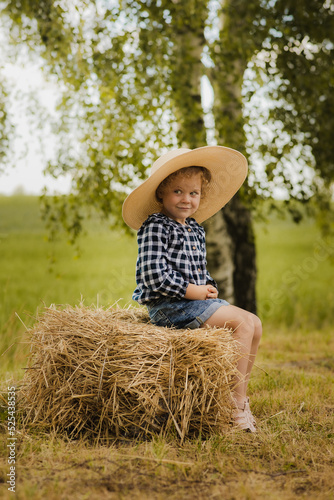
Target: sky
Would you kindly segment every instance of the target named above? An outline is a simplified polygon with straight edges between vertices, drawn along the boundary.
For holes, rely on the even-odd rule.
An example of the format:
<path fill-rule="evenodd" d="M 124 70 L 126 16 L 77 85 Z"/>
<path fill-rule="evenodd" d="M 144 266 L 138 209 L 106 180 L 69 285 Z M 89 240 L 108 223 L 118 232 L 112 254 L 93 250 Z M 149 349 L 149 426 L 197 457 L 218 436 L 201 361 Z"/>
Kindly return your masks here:
<path fill-rule="evenodd" d="M 55 116 L 55 108 L 57 96 L 57 87 L 44 79 L 42 72 L 38 66 L 30 63 L 28 67 L 7 63 L 3 64 L 2 72 L 5 76 L 11 90 L 9 98 L 9 108 L 14 124 L 16 137 L 13 143 L 4 172 L 0 172 L 0 195 L 10 195 L 16 192 L 23 192 L 27 194 L 40 195 L 45 187 L 51 192 L 65 193 L 69 191 L 70 183 L 70 178 L 55 179 L 43 173 L 47 161 L 51 159 L 55 149 L 55 145 L 51 129 L 51 121 L 46 117 L 45 121 L 39 125 L 37 133 L 33 131 L 29 107 L 34 106 L 36 101 L 44 108 L 51 118 Z M 18 97 L 20 90 L 28 94 L 23 100 Z M 43 138 L 42 145 L 37 137 L 38 133 Z M 32 99 L 27 96 L 31 93 Z"/>

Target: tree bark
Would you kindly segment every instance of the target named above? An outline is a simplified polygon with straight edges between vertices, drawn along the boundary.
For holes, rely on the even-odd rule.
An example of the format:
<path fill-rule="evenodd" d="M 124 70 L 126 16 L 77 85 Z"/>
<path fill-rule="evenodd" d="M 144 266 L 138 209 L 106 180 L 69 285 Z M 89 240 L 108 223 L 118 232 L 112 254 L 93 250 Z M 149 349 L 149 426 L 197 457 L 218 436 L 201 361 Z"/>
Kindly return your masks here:
<path fill-rule="evenodd" d="M 235 269 L 235 265 L 233 257 L 235 246 L 233 239 L 233 235 L 229 232 L 227 224 L 222 210 L 203 223 L 206 233 L 206 242 L 208 269 L 211 275 L 218 284 L 219 294 L 219 298 L 222 298 L 235 305 L 234 286 L 234 282 L 233 277 Z"/>
<path fill-rule="evenodd" d="M 227 226 L 227 230 L 230 236 L 233 237 L 234 248 L 233 257 L 234 269 L 233 273 L 234 299 L 236 305 L 251 312 L 256 313 L 257 309 L 256 298 L 256 280 L 257 274 L 255 240 L 250 210 L 241 202 L 240 198 L 237 194 L 223 210 L 223 215 Z"/>
<path fill-rule="evenodd" d="M 206 131 L 201 100 L 201 79 L 203 75 L 203 65 L 201 59 L 205 40 L 204 36 L 205 18 L 203 18 L 202 23 L 198 22 L 195 27 L 189 20 L 181 29 L 175 30 L 175 50 L 173 56 L 173 70 L 170 78 L 173 90 L 174 113 L 177 119 L 178 127 L 177 135 L 179 144 L 183 147 L 187 147 L 192 149 L 206 144 Z"/>
<path fill-rule="evenodd" d="M 232 304 L 254 313 L 257 309 L 256 302 L 256 257 L 254 235 L 251 220 L 251 213 L 242 203 L 237 194 L 220 212 L 203 224 L 206 231 L 207 251 L 208 269 L 217 282 L 219 290 L 219 296 Z"/>

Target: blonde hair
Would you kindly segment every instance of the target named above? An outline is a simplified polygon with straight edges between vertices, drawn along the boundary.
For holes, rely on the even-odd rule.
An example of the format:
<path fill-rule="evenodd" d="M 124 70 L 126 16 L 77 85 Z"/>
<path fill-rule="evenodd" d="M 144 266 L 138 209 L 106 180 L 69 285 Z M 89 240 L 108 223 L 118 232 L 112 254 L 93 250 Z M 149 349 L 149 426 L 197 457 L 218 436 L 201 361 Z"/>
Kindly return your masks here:
<path fill-rule="evenodd" d="M 163 202 L 161 196 L 164 191 L 171 183 L 177 177 L 181 176 L 189 178 L 197 174 L 201 174 L 201 200 L 205 197 L 208 186 L 211 180 L 211 173 L 207 168 L 198 166 L 192 166 L 188 167 L 184 167 L 174 172 L 168 176 L 161 182 L 156 190 L 156 197 L 159 203 Z"/>

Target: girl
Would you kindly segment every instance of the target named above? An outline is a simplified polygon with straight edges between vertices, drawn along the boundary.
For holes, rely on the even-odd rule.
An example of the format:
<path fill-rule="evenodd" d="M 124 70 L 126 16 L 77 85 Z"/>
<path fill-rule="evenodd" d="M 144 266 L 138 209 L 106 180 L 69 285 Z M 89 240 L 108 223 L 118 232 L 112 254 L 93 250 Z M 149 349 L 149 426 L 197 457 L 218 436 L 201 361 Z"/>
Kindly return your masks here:
<path fill-rule="evenodd" d="M 205 233 L 203 227 L 198 224 L 219 211 L 232 197 L 244 182 L 247 172 L 247 161 L 240 152 L 221 146 L 209 146 L 191 150 L 183 148 L 171 151 L 162 156 L 153 164 L 151 176 L 129 195 L 123 205 L 123 219 L 132 228 L 138 230 L 138 255 L 136 271 L 137 286 L 133 295 L 133 299 L 147 306 L 152 323 L 161 326 L 181 328 L 196 328 L 208 326 L 222 327 L 227 326 L 233 330 L 233 334 L 240 343 L 242 354 L 237 366 L 240 376 L 236 382 L 233 394 L 235 402 L 235 409 L 233 413 L 233 422 L 236 427 L 251 432 L 256 432 L 255 420 L 250 410 L 247 394 L 247 387 L 262 333 L 262 326 L 258 317 L 223 300 L 218 298 L 217 284 L 206 269 Z"/>

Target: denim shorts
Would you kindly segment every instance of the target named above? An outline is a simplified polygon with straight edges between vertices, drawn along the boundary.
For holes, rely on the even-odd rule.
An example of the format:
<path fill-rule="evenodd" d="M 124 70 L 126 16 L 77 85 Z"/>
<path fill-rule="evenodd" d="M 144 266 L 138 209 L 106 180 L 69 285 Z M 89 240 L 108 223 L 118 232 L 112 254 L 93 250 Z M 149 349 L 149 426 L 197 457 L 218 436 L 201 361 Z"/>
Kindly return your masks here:
<path fill-rule="evenodd" d="M 193 300 L 164 297 L 146 304 L 149 314 L 152 323 L 157 326 L 168 327 L 173 327 L 181 329 L 186 328 L 194 329 L 198 328 L 218 309 L 222 306 L 226 306 L 230 305 L 227 301 L 220 299 Z"/>

